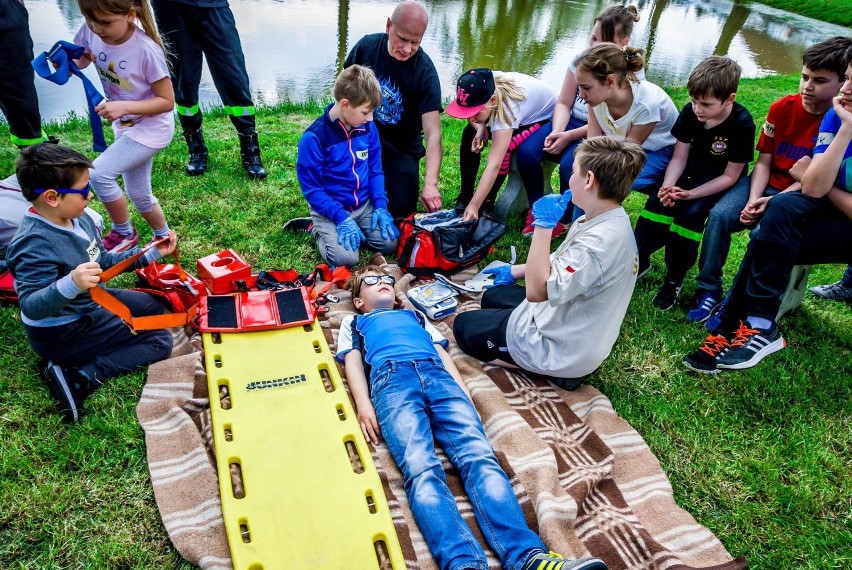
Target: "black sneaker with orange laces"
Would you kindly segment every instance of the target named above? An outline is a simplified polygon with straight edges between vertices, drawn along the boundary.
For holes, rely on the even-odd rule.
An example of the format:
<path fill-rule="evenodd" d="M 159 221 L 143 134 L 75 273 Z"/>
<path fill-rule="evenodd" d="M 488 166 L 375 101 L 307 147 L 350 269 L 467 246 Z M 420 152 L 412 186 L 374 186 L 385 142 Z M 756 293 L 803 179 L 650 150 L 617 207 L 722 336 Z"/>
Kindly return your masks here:
<path fill-rule="evenodd" d="M 718 358 L 717 367 L 721 369 L 732 369 L 737 370 L 750 368 L 754 366 L 767 356 L 782 349 L 786 346 L 786 342 L 780 333 L 778 326 L 774 322 L 769 329 L 760 329 L 752 328 L 748 321 L 743 321 L 740 325 L 728 349 Z"/>
<path fill-rule="evenodd" d="M 711 374 L 716 374 L 721 371 L 717 368 L 717 363 L 721 355 L 730 347 L 730 343 L 728 339 L 722 335 L 710 335 L 698 349 L 684 357 L 683 362 L 688 368 L 696 372 Z"/>

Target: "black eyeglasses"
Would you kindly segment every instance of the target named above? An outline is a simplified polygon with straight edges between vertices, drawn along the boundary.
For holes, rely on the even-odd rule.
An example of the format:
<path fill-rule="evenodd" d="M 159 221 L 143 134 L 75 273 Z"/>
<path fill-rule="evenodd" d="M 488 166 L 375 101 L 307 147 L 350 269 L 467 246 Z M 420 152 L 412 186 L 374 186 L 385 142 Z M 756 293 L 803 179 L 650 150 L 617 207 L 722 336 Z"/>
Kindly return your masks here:
<path fill-rule="evenodd" d="M 384 274 L 382 275 L 369 275 L 362 277 L 362 283 L 368 286 L 375 285 L 381 281 L 382 282 L 392 286 L 395 284 L 396 279 L 391 275 Z"/>
<path fill-rule="evenodd" d="M 87 184 L 86 188 L 82 189 L 66 188 L 45 188 L 35 189 L 32 191 L 36 194 L 41 194 L 51 189 L 60 194 L 79 194 L 83 196 L 88 196 L 90 192 L 94 192 L 91 184 Z"/>

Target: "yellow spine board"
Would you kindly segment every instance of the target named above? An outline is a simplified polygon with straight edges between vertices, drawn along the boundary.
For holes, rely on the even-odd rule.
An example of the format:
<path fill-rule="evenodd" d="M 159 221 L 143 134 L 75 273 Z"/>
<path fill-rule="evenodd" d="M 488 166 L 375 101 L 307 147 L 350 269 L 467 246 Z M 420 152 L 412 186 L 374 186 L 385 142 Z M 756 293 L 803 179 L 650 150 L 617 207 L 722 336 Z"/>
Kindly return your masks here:
<path fill-rule="evenodd" d="M 314 568 L 380 568 L 406 568 L 378 473 L 320 327 L 316 320 L 312 325 L 260 332 L 203 334 L 216 456 L 225 526 L 235 570 L 260 570 Z M 219 396 L 226 390 L 229 398 Z"/>

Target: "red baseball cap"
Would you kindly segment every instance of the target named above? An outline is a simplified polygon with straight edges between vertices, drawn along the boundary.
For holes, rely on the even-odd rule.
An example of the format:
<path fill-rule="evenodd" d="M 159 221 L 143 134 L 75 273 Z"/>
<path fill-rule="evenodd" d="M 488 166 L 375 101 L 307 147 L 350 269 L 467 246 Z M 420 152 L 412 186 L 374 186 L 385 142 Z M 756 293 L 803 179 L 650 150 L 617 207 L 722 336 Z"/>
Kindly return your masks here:
<path fill-rule="evenodd" d="M 446 113 L 450 116 L 461 119 L 467 119 L 474 116 L 483 108 L 495 91 L 495 84 L 492 71 L 487 68 L 474 68 L 461 75 L 457 82 L 457 98 L 447 106 Z"/>

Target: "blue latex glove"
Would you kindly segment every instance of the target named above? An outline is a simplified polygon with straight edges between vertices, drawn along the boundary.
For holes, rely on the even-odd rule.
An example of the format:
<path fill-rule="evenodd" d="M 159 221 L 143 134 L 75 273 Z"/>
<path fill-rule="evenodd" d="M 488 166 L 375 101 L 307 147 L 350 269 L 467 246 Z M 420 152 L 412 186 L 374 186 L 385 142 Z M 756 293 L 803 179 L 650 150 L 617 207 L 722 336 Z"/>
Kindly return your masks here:
<path fill-rule="evenodd" d="M 493 275 L 495 278 L 492 286 L 510 285 L 515 283 L 516 279 L 512 276 L 511 271 L 512 266 L 510 264 L 506 264 L 483 270 L 483 273 Z"/>
<path fill-rule="evenodd" d="M 532 225 L 539 227 L 550 229 L 554 228 L 564 214 L 570 199 L 570 194 L 562 195 L 554 194 L 550 194 L 541 198 L 535 202 L 532 209 L 533 219 Z"/>
<path fill-rule="evenodd" d="M 378 208 L 373 211 L 372 217 L 371 230 L 375 231 L 378 227 L 384 240 L 392 240 L 398 238 L 400 233 L 397 227 L 395 226 L 393 218 L 387 209 L 383 208 Z"/>
<path fill-rule="evenodd" d="M 361 241 L 366 239 L 361 230 L 354 220 L 350 217 L 343 222 L 337 225 L 338 239 L 338 244 L 343 246 L 344 249 L 354 251 L 358 249 Z"/>

